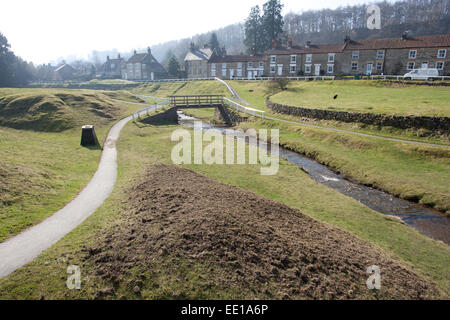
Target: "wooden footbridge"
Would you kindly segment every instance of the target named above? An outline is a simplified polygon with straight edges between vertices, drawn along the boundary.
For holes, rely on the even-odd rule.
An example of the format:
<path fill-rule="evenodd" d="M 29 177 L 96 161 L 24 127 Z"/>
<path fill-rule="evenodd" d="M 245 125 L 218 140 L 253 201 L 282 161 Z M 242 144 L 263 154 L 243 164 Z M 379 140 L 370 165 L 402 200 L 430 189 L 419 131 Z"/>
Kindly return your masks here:
<path fill-rule="evenodd" d="M 179 108 L 197 108 L 218 107 L 224 105 L 224 96 L 220 95 L 187 95 L 183 96 L 170 96 L 169 98 L 171 106 Z"/>
<path fill-rule="evenodd" d="M 265 118 L 265 112 L 261 110 L 246 107 L 232 100 L 221 95 L 187 95 L 183 96 L 169 96 L 169 102 L 172 107 L 181 108 L 201 108 L 216 107 L 222 112 L 224 107 L 229 107 L 239 112 L 245 113 L 256 117 Z"/>

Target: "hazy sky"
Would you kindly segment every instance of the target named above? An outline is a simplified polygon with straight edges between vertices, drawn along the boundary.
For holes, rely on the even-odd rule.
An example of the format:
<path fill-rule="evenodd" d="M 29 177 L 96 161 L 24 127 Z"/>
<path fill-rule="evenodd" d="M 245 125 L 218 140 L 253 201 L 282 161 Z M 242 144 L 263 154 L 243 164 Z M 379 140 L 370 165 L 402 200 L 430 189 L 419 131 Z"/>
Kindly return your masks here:
<path fill-rule="evenodd" d="M 134 48 L 145 47 L 167 41 L 185 38 L 245 20 L 252 6 L 263 4 L 266 0 L 148 0 L 30 0 L 2 0 L 1 9 L 0 30 L 8 39 L 14 52 L 26 60 L 41 63 L 72 55 L 84 58 L 93 50 L 104 50 L 117 49 L 123 52 L 128 52 Z M 365 0 L 281 0 L 285 6 L 283 13 L 294 12 L 311 9 L 332 8 L 349 4 L 369 3 Z"/>

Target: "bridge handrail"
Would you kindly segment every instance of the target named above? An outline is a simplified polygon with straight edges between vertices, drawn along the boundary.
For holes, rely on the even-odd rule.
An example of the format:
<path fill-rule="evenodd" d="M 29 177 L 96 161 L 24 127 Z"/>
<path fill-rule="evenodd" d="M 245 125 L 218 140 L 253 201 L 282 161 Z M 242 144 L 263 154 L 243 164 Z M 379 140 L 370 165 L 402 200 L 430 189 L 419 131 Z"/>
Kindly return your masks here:
<path fill-rule="evenodd" d="M 221 106 L 223 103 L 223 95 L 184 95 L 182 96 L 169 96 L 170 104 L 174 106 L 182 106 L 186 107 L 195 106 L 204 106 L 211 105 L 211 106 L 220 104 Z"/>
<path fill-rule="evenodd" d="M 159 103 L 151 105 L 150 105 L 147 107 L 139 110 L 132 114 L 132 121 L 135 122 L 135 117 L 140 118 L 141 113 L 143 113 L 145 112 L 148 116 L 150 112 L 159 110 L 170 104 L 170 99 L 160 98 L 164 100 L 163 101 Z"/>
<path fill-rule="evenodd" d="M 224 103 L 238 111 L 241 112 L 265 119 L 265 111 L 252 108 L 243 106 L 240 104 L 228 98 L 223 97 L 225 98 L 223 98 Z"/>

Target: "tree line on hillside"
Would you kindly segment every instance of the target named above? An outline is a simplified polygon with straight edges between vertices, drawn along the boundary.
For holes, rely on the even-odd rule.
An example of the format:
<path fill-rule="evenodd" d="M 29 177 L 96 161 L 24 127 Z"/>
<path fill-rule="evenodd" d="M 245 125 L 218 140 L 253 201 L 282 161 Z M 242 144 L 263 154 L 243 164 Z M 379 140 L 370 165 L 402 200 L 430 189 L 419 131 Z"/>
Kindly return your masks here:
<path fill-rule="evenodd" d="M 410 35 L 422 35 L 445 34 L 450 32 L 450 0 L 406 0 L 393 3 L 385 1 L 374 3 L 380 7 L 382 30 L 367 30 L 367 5 L 363 4 L 344 7 L 340 7 L 334 10 L 327 9 L 307 11 L 299 14 L 295 13 L 288 13 L 285 17 L 284 32 L 298 44 L 303 44 L 308 40 L 318 43 L 334 43 L 343 39 L 348 34 L 355 40 L 366 39 L 373 39 L 387 37 L 399 37 L 403 31 L 409 31 Z"/>
<path fill-rule="evenodd" d="M 21 58 L 16 56 L 12 50 L 11 52 L 10 45 L 6 37 L 0 32 L 0 87 L 21 86 L 25 85 L 35 77 L 36 70 L 33 64 L 22 60 Z"/>
<path fill-rule="evenodd" d="M 245 23 L 245 36 L 244 43 L 247 48 L 247 52 L 251 54 L 260 54 L 271 48 L 273 46 L 281 42 L 282 38 L 284 24 L 284 20 L 281 13 L 283 6 L 279 0 L 270 0 L 263 5 L 263 12 L 261 15 L 261 11 L 258 5 L 252 8 L 250 14 Z"/>
<path fill-rule="evenodd" d="M 167 71 L 170 78 L 185 78 L 186 76 L 184 69 L 179 62 L 179 61 L 175 54 L 171 50 L 170 49 L 166 55 L 166 58 L 162 61 L 163 65 L 167 65 Z M 221 46 L 218 40 L 217 33 L 213 32 L 210 37 L 209 41 L 205 45 L 214 50 L 219 54 L 223 54 L 224 47 Z M 190 50 L 200 49 L 199 45 L 195 44 L 195 42 L 190 42 Z"/>
<path fill-rule="evenodd" d="M 334 9 L 310 10 L 299 13 L 290 12 L 283 16 L 283 32 L 279 38 L 279 44 L 284 44 L 288 37 L 297 45 L 305 44 L 308 39 L 316 44 L 339 43 L 348 35 L 354 40 L 393 37 L 399 37 L 403 31 L 409 31 L 410 35 L 422 35 L 445 34 L 450 33 L 450 0 L 402 0 L 394 3 L 383 1 L 375 2 L 381 9 L 382 30 L 369 30 L 366 26 L 367 21 L 366 4 L 347 6 Z M 220 43 L 227 48 L 227 53 L 234 54 L 260 52 L 265 48 L 270 48 L 272 43 L 263 35 L 264 31 L 262 16 L 264 18 L 264 5 L 263 8 L 252 8 L 249 16 L 245 23 L 234 24 L 217 30 L 194 36 L 190 38 L 160 44 L 152 47 L 155 56 L 163 62 L 169 61 L 166 55 L 169 51 L 175 55 L 178 61 L 182 61 L 192 42 L 200 47 L 207 42 L 213 32 L 215 32 Z M 260 25 L 259 32 L 252 29 L 255 25 Z M 258 42 L 259 37 L 266 38 Z"/>

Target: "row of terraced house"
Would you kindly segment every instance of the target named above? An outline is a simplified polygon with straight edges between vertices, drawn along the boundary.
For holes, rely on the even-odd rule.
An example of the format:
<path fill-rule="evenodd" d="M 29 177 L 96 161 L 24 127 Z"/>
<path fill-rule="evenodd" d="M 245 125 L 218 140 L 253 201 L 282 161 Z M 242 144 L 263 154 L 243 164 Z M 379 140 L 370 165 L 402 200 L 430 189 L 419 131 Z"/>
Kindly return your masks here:
<path fill-rule="evenodd" d="M 450 60 L 449 56 L 450 40 L 450 35 L 442 35 L 410 37 L 404 32 L 401 37 L 370 40 L 353 40 L 346 36 L 342 44 L 333 44 L 317 45 L 308 41 L 304 46 L 293 46 L 291 40 L 285 48 L 275 47 L 262 55 L 235 55 L 217 54 L 215 50 L 208 48 L 190 50 L 185 59 L 185 67 L 188 78 L 202 78 L 217 77 L 223 79 L 266 77 L 328 76 L 361 74 L 368 75 L 402 75 L 414 69 L 427 68 L 437 68 L 441 76 L 450 76 Z"/>

